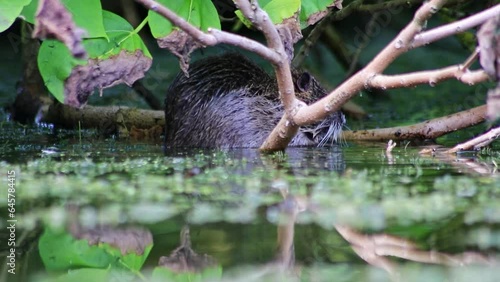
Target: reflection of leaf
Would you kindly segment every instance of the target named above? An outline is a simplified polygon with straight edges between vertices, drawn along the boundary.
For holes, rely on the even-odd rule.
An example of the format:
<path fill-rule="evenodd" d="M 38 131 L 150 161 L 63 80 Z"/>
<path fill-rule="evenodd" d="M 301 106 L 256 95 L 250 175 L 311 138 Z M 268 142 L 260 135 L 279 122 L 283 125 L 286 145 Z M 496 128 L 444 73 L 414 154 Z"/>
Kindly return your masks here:
<path fill-rule="evenodd" d="M 61 2 L 72 15 L 74 21 L 77 26 L 85 30 L 86 34 L 85 38 L 93 38 L 102 37 L 107 38 L 102 19 L 102 15 L 103 11 L 99 0 L 87 0 L 83 1 L 65 0 L 61 0 Z M 35 15 L 38 5 L 39 0 L 32 0 L 32 2 L 24 8 L 21 14 L 24 16 L 25 20 L 33 24 L 35 23 Z"/>
<path fill-rule="evenodd" d="M 223 270 L 221 266 L 206 268 L 203 272 L 199 273 L 193 273 L 189 272 L 185 273 L 176 273 L 169 269 L 162 267 L 158 267 L 154 268 L 152 275 L 152 280 L 155 281 L 220 281 L 222 277 Z"/>
<path fill-rule="evenodd" d="M 70 235 L 66 233 L 56 233 L 46 228 L 39 241 L 39 248 L 40 256 L 47 270 L 64 270 L 77 267 L 107 268 L 114 260 L 114 258 L 104 250 L 94 246 L 90 246 L 86 240 L 76 240 Z"/>
<path fill-rule="evenodd" d="M 60 276 L 54 282 L 63 282 L 70 281 L 74 282 L 101 281 L 110 281 L 111 271 L 108 269 L 82 268 L 84 269 L 78 269 L 69 271 L 68 273 Z"/>
<path fill-rule="evenodd" d="M 79 234 L 73 234 L 76 238 L 86 240 L 88 244 L 98 246 L 114 257 L 120 258 L 121 265 L 126 267 L 129 270 L 139 271 L 148 255 L 153 245 L 152 236 L 148 230 L 133 227 L 121 229 L 106 227 L 99 228 L 81 231 Z"/>
<path fill-rule="evenodd" d="M 152 237 L 151 233 L 147 230 L 132 227 L 123 229 L 104 228 L 79 231 L 79 234 L 75 234 L 71 235 L 65 232 L 55 232 L 49 229 L 46 229 L 40 239 L 39 246 L 40 255 L 45 266 L 49 270 L 64 270 L 82 267 L 99 268 L 105 268 L 112 267 L 125 269 L 135 272 L 139 271 L 149 254 L 153 246 Z"/>
<path fill-rule="evenodd" d="M 19 0 L 15 1 L 9 0 L 0 0 L 0 32 L 4 31 L 11 26 L 11 25 L 19 15 L 21 12 L 24 6 L 28 4 L 31 0 Z"/>
<path fill-rule="evenodd" d="M 176 273 L 193 272 L 201 272 L 207 268 L 215 266 L 216 262 L 214 258 L 206 254 L 202 255 L 197 254 L 191 247 L 190 230 L 189 232 L 189 227 L 185 226 L 181 231 L 181 245 L 177 248 L 168 256 L 161 256 L 158 265 L 164 267 Z"/>
<path fill-rule="evenodd" d="M 219 19 L 216 8 L 211 1 L 201 0 L 183 0 L 179 1 L 163 0 L 156 1 L 165 6 L 174 12 L 174 13 L 183 18 L 190 23 L 204 31 L 211 27 L 212 28 L 220 29 L 221 28 Z M 150 9 L 148 16 L 148 22 L 152 33 L 155 38 L 162 38 L 170 34 L 174 29 L 173 24 L 162 16 L 151 10 Z"/>

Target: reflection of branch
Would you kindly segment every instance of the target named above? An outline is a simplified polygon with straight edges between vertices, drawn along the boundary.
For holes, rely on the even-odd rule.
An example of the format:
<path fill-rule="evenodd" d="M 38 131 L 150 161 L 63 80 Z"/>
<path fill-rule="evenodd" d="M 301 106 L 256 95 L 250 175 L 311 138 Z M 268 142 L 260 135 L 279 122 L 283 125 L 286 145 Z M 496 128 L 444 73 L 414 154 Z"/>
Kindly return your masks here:
<path fill-rule="evenodd" d="M 430 120 L 420 123 L 408 126 L 395 127 L 369 130 L 347 131 L 343 131 L 341 138 L 347 140 L 354 140 L 375 141 L 386 140 L 429 139 L 433 139 L 456 130 L 474 125 L 484 121 L 486 117 L 486 105 L 478 107 L 446 116 Z"/>
<path fill-rule="evenodd" d="M 468 156 L 455 156 L 449 153 L 445 148 L 431 146 L 422 150 L 418 153 L 422 156 L 432 156 L 432 159 L 447 163 L 455 168 L 462 173 L 474 174 L 485 175 L 490 176 L 498 173 L 498 168 L 496 164 L 492 162 L 488 162 L 479 160 L 476 156 L 472 155 Z"/>
<path fill-rule="evenodd" d="M 500 137 L 500 127 L 496 127 L 498 128 L 494 128 L 487 132 L 479 136 L 464 143 L 456 145 L 455 147 L 446 151 L 448 153 L 455 153 L 460 151 L 469 150 L 477 150 L 481 148 L 486 146 Z"/>
<path fill-rule="evenodd" d="M 278 222 L 277 239 L 278 248 L 277 261 L 282 267 L 286 269 L 292 269 L 295 263 L 294 230 L 296 217 L 299 212 L 298 206 L 294 196 L 287 196 L 284 200 L 280 205 L 280 209 L 283 222 Z"/>
<path fill-rule="evenodd" d="M 335 227 L 339 234 L 352 245 L 353 249 L 362 259 L 375 266 L 382 268 L 392 274 L 395 274 L 395 264 L 383 256 L 393 256 L 417 262 L 448 265 L 451 266 L 461 266 L 471 264 L 485 264 L 490 265 L 498 263 L 495 259 L 490 258 L 478 253 L 469 252 L 465 252 L 461 254 L 451 255 L 434 251 L 424 251 L 418 250 L 414 244 L 407 240 L 385 234 L 379 235 L 367 235 L 359 233 L 350 227 L 337 225 Z"/>

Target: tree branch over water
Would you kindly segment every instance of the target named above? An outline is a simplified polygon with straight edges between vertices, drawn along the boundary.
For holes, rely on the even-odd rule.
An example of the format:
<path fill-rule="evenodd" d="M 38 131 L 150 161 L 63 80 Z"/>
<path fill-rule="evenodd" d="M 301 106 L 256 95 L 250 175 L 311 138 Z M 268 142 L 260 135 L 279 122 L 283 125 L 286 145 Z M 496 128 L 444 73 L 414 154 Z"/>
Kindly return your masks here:
<path fill-rule="evenodd" d="M 470 71 L 468 68 L 472 61 L 467 60 L 463 65 L 448 66 L 437 70 L 424 71 L 395 75 L 383 75 L 384 71 L 396 58 L 410 50 L 476 26 L 497 15 L 500 10 L 500 4 L 477 14 L 448 25 L 438 27 L 426 32 L 422 32 L 427 22 L 447 2 L 443 0 L 432 0 L 423 4 L 415 13 L 413 20 L 365 67 L 352 76 L 325 97 L 313 104 L 307 105 L 295 97 L 289 62 L 283 44 L 276 27 L 265 12 L 258 5 L 257 0 L 234 0 L 236 5 L 245 17 L 251 21 L 253 25 L 265 35 L 267 46 L 241 36 L 226 32 L 209 28 L 206 34 L 168 9 L 153 0 L 135 0 L 162 15 L 206 47 L 222 43 L 228 43 L 256 53 L 272 63 L 275 71 L 281 100 L 285 109 L 285 114 L 261 147 L 262 151 L 283 150 L 296 133 L 299 126 L 307 125 L 318 122 L 339 109 L 350 99 L 358 94 L 362 89 L 377 88 L 381 89 L 407 87 L 425 83 L 432 85 L 445 80 L 454 78 L 466 84 L 474 84 L 489 79 L 483 70 Z M 372 10 L 383 9 L 385 4 L 362 5 L 362 1 L 355 1 L 334 15 L 341 17 L 347 15 L 358 9 L 363 10 Z M 402 5 L 408 1 L 391 1 L 392 5 Z M 418 135 L 423 132 L 408 132 L 408 136 Z M 413 129 L 419 130 L 420 126 L 416 125 Z"/>
<path fill-rule="evenodd" d="M 433 139 L 454 131 L 472 126 L 485 121 L 486 117 L 486 104 L 478 107 L 464 111 L 412 125 L 378 129 L 368 130 L 344 131 L 341 138 L 347 140 L 370 141 L 398 140 L 419 139 Z"/>

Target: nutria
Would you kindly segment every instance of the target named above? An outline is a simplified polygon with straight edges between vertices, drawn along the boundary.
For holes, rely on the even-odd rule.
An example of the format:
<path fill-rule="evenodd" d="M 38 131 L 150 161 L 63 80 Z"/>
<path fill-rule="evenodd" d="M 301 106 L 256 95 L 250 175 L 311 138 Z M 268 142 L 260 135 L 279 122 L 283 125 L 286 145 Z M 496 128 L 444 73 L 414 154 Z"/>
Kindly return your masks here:
<path fill-rule="evenodd" d="M 180 72 L 168 89 L 165 101 L 165 116 L 166 120 L 165 135 L 166 145 L 172 147 L 215 147 L 222 148 L 245 147 L 259 147 L 281 118 L 284 110 L 279 98 L 277 82 L 261 68 L 240 54 L 234 53 L 230 53 L 202 59 L 190 65 L 189 70 L 189 78 Z M 340 112 L 335 112 L 323 121 L 312 125 L 302 127 L 289 144 L 291 146 L 322 146 L 336 141 L 345 122 L 344 115 Z M 325 91 L 309 73 L 293 70 L 293 79 L 297 97 L 308 104 L 326 95 Z"/>

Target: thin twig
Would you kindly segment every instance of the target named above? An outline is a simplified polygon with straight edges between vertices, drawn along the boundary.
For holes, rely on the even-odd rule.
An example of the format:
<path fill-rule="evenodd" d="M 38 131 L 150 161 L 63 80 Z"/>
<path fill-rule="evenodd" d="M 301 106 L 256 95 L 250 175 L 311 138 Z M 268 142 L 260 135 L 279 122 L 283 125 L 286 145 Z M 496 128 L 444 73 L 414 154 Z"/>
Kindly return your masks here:
<path fill-rule="evenodd" d="M 471 16 L 449 24 L 435 28 L 417 35 L 411 45 L 412 48 L 416 48 L 430 43 L 451 35 L 463 32 L 469 29 L 482 24 L 489 19 L 494 17 L 500 15 L 500 4 L 497 5 L 478 13 Z"/>
<path fill-rule="evenodd" d="M 480 82 L 487 81 L 489 77 L 486 72 L 482 70 L 473 71 L 461 70 L 462 65 L 456 65 L 436 70 L 432 70 L 409 73 L 405 74 L 391 75 L 377 75 L 371 78 L 367 85 L 370 87 L 384 89 L 382 90 L 397 88 L 405 88 L 415 86 L 421 84 L 428 84 L 431 86 L 435 86 L 439 82 L 453 78 L 455 78 L 460 81 L 469 85 L 473 85 Z"/>

